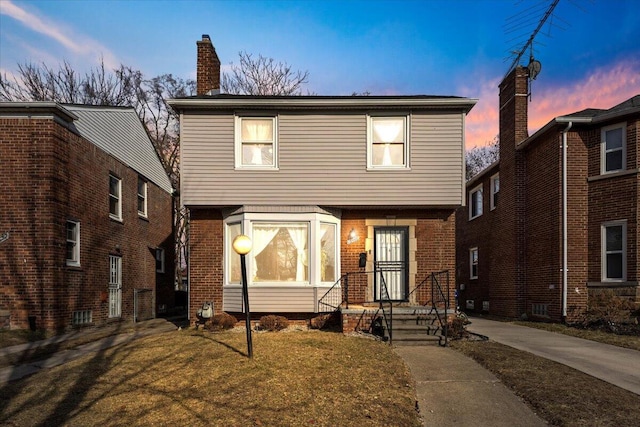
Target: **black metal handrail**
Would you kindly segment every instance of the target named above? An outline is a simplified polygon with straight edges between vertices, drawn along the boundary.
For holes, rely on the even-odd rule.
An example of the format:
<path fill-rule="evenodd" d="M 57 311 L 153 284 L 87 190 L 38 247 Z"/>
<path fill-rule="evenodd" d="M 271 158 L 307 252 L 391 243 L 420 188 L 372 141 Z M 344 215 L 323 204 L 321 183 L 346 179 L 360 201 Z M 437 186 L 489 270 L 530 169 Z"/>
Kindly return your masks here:
<path fill-rule="evenodd" d="M 445 348 L 448 344 L 448 313 L 450 305 L 449 294 L 449 273 L 448 269 L 443 271 L 431 273 L 431 312 L 435 313 L 440 325 L 443 335 Z M 442 313 L 439 309 L 440 305 L 444 307 L 444 312 Z M 444 283 L 442 285 L 440 278 L 444 279 Z"/>
<path fill-rule="evenodd" d="M 323 313 L 333 312 L 339 310 L 343 305 L 347 310 L 349 307 L 349 281 L 350 277 L 360 275 L 379 274 L 380 291 L 379 308 L 382 312 L 382 317 L 389 336 L 389 340 L 391 344 L 393 334 L 392 330 L 393 302 L 390 297 L 386 281 L 382 273 L 389 270 L 383 268 L 379 269 L 377 268 L 372 271 L 361 271 L 344 273 L 318 301 L 318 312 Z"/>

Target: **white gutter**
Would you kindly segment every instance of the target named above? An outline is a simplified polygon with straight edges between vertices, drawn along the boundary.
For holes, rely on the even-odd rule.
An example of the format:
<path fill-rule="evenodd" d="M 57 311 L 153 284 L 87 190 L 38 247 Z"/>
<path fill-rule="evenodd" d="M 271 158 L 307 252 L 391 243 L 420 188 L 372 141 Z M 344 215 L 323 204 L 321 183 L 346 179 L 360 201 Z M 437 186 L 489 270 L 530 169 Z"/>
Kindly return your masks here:
<path fill-rule="evenodd" d="M 568 224 L 567 201 L 568 197 L 567 192 L 567 135 L 573 124 L 573 122 L 569 121 L 566 128 L 562 132 L 562 241 L 563 256 L 562 265 L 562 318 L 565 322 L 567 315 L 568 278 Z"/>

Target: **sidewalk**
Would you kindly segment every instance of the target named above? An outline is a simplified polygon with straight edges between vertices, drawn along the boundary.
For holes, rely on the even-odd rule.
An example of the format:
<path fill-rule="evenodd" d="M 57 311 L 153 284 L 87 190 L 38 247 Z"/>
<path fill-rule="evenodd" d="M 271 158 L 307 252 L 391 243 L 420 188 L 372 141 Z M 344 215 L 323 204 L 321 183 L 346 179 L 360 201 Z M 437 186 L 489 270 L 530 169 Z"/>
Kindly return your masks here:
<path fill-rule="evenodd" d="M 0 357 L 24 354 L 35 350 L 40 347 L 54 346 L 61 343 L 75 341 L 85 343 L 74 347 L 54 352 L 48 355 L 44 355 L 41 359 L 0 369 L 0 385 L 16 380 L 35 373 L 42 369 L 49 368 L 60 365 L 92 353 L 102 350 L 146 336 L 158 333 L 172 331 L 178 329 L 174 324 L 164 319 L 153 319 L 126 326 L 126 331 L 120 333 L 114 328 L 89 329 L 56 336 L 44 340 L 2 348 L 0 348 Z"/>
<path fill-rule="evenodd" d="M 468 331 L 490 337 L 490 340 L 558 362 L 640 395 L 640 351 L 632 350 L 565 335 L 503 322 L 489 320 L 472 316 L 471 324 L 466 327 Z"/>
<path fill-rule="evenodd" d="M 395 347 L 394 351 L 403 359 L 409 368 L 415 381 L 418 403 L 424 426 L 441 426 L 472 427 L 481 426 L 504 427 L 531 427 L 544 426 L 548 424 L 540 418 L 496 377 L 473 360 L 452 349 L 430 345 L 426 346 L 407 346 Z"/>

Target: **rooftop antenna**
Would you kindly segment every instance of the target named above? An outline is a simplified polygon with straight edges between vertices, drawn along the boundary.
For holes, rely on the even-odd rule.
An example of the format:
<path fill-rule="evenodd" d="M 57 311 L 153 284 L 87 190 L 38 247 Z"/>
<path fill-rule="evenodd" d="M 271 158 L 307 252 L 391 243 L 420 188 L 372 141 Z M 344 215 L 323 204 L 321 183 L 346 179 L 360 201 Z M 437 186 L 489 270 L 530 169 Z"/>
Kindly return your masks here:
<path fill-rule="evenodd" d="M 518 65 L 525 52 L 529 49 L 530 53 L 529 63 L 527 67 L 529 71 L 529 79 L 533 81 L 537 77 L 541 70 L 541 63 L 534 58 L 533 53 L 533 45 L 535 37 L 543 27 L 548 18 L 550 17 L 560 0 L 553 0 L 543 16 L 525 44 L 517 53 L 517 55 L 505 75 L 505 77 Z M 517 26 L 521 24 L 513 24 Z"/>

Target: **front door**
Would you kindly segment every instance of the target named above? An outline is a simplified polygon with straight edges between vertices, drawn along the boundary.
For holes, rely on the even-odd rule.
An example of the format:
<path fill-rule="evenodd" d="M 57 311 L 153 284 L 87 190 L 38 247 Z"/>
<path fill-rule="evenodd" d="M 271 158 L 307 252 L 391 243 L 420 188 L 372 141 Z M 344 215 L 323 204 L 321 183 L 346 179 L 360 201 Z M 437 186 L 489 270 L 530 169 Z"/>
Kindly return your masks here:
<path fill-rule="evenodd" d="M 385 285 L 390 300 L 397 301 L 403 301 L 407 299 L 408 291 L 408 227 L 376 227 L 374 230 L 374 263 L 376 271 L 375 278 L 375 300 L 386 299 L 384 291 Z"/>
<path fill-rule="evenodd" d="M 110 265 L 109 288 L 109 317 L 121 317 L 122 295 L 122 258 L 118 256 L 109 255 Z"/>

